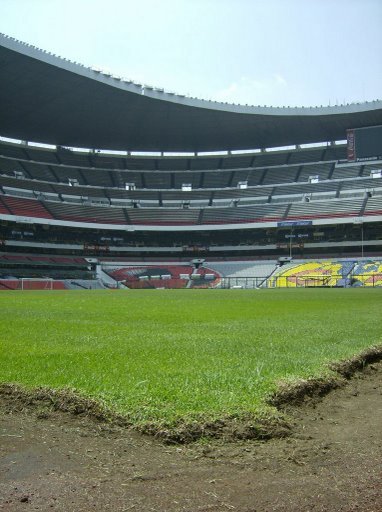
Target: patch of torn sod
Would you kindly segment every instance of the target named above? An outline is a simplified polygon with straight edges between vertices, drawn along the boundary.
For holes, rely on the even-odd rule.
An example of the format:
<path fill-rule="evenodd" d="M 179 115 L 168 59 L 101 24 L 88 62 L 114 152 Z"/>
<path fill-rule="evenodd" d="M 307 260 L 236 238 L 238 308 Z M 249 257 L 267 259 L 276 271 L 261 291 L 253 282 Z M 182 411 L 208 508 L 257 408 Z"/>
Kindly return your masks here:
<path fill-rule="evenodd" d="M 200 419 L 192 421 L 180 420 L 172 426 L 155 422 L 136 425 L 126 416 L 120 415 L 109 409 L 101 402 L 83 396 L 73 389 L 65 389 L 59 390 L 43 387 L 30 389 L 14 384 L 0 384 L 0 395 L 1 403 L 7 412 L 19 412 L 33 410 L 40 419 L 48 418 L 51 413 L 57 411 L 68 413 L 75 416 L 88 417 L 98 422 L 124 428 L 131 428 L 143 434 L 152 436 L 168 444 L 181 444 L 190 443 L 204 437 L 211 438 L 220 438 L 229 440 L 240 439 L 268 439 L 274 437 L 284 437 L 290 434 L 290 426 L 287 420 L 276 411 L 256 416 L 250 415 L 232 416 L 211 420 Z"/>
<path fill-rule="evenodd" d="M 14 384 L 0 384 L 0 396 L 2 405 L 7 412 L 34 410 L 39 418 L 49 417 L 50 412 L 57 411 L 90 418 L 101 423 L 124 428 L 131 428 L 143 434 L 152 436 L 168 444 L 180 444 L 191 443 L 203 438 L 217 438 L 229 441 L 254 439 L 261 440 L 286 437 L 292 433 L 292 422 L 280 411 L 290 406 L 299 406 L 307 401 L 318 400 L 336 388 L 341 387 L 356 373 L 361 371 L 368 365 L 382 360 L 382 344 L 366 350 L 350 359 L 327 364 L 333 375 L 326 378 L 319 378 L 280 383 L 278 391 L 268 398 L 266 407 L 263 412 L 257 415 L 230 416 L 208 421 L 201 419 L 193 421 L 180 420 L 172 426 L 158 423 L 147 423 L 137 426 L 126 416 L 118 414 L 108 408 L 100 401 L 85 397 L 73 389 L 57 390 L 43 387 L 30 389 Z"/>
<path fill-rule="evenodd" d="M 360 372 L 367 366 L 371 364 L 382 360 L 382 345 L 378 345 L 370 348 L 351 358 L 337 362 L 327 364 L 333 375 L 326 378 L 315 378 L 290 382 L 283 382 L 279 383 L 278 390 L 268 399 L 268 403 L 279 410 L 288 406 L 301 406 L 305 401 L 319 400 L 333 390 L 345 385 L 347 380 L 351 379 L 355 373 Z"/>

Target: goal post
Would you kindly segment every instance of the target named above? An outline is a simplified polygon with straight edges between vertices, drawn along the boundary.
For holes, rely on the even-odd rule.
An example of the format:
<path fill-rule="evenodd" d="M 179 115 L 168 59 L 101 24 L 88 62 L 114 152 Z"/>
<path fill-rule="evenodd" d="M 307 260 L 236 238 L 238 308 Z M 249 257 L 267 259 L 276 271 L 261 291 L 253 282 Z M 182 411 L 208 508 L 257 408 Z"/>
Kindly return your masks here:
<path fill-rule="evenodd" d="M 53 286 L 54 280 L 51 278 L 20 278 L 17 289 L 22 290 L 54 290 L 54 284 Z"/>

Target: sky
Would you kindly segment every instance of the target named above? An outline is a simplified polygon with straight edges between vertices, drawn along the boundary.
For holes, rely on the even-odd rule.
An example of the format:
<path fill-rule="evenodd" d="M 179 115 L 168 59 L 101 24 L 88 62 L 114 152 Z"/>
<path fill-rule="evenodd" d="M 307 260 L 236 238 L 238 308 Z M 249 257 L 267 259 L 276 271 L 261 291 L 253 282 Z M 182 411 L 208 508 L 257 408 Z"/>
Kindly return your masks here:
<path fill-rule="evenodd" d="M 147 84 L 199 98 L 252 105 L 283 106 L 317 106 L 369 101 L 382 98 L 382 0 L 0 0 L 0 32 L 88 66 L 95 66 L 143 84 Z"/>

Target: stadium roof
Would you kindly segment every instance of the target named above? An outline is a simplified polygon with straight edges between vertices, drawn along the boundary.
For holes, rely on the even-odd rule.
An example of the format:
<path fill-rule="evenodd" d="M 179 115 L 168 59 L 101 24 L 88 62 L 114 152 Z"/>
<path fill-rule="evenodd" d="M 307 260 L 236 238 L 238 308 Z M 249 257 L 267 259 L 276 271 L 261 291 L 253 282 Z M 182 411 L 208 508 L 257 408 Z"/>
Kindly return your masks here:
<path fill-rule="evenodd" d="M 64 146 L 119 150 L 178 152 L 196 152 L 226 150 L 255 149 L 339 140 L 346 139 L 346 129 L 378 125 L 382 125 L 382 100 L 328 107 L 289 108 L 234 105 L 191 98 L 167 92 L 154 87 L 139 84 L 64 59 L 4 35 L 0 33 L 0 136 Z"/>

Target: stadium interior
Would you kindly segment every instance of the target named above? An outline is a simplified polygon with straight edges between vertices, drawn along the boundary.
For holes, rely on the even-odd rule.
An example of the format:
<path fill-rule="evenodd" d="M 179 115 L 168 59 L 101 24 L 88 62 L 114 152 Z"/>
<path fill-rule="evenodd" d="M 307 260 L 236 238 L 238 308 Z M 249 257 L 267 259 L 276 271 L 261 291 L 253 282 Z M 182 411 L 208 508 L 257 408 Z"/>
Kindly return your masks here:
<path fill-rule="evenodd" d="M 121 150 L 122 140 L 129 140 L 128 133 L 120 132 L 114 143 L 107 136 L 108 113 L 101 109 L 95 122 L 104 127 L 105 139 L 99 130 L 97 142 L 111 149 L 85 148 L 89 138 L 80 136 L 87 128 L 86 114 L 81 118 L 77 136 L 68 135 L 64 128 L 76 89 L 70 91 L 70 98 L 61 105 L 46 104 L 45 110 L 29 115 L 25 84 L 16 82 L 20 68 L 28 62 L 27 73 L 34 78 L 35 94 L 42 83 L 46 89 L 55 85 L 60 75 L 70 85 L 73 73 L 87 74 L 78 88 L 89 90 L 101 81 L 106 96 L 119 101 L 120 90 L 108 82 L 114 78 L 58 58 L 5 36 L 1 36 L 0 53 L 9 71 L 1 86 L 0 100 L 6 114 L 0 126 L 0 289 L 91 288 L 263 288 L 307 286 L 382 286 L 382 102 L 344 106 L 343 112 L 323 110 L 319 115 L 286 109 L 277 116 L 266 108 L 241 113 L 242 125 L 234 125 L 235 132 L 227 132 L 232 113 L 231 106 L 197 104 L 197 100 L 177 99 L 177 109 L 170 122 L 155 120 L 161 106 L 171 112 L 175 105 L 165 92 L 152 91 L 127 84 L 123 93 L 130 104 L 152 94 L 151 103 L 144 103 L 146 118 L 159 122 L 155 148 L 150 130 L 145 131 L 139 114 L 132 109 L 129 120 L 140 134 L 139 145 Z M 175 135 L 189 118 L 193 124 L 198 117 L 194 133 L 184 132 L 183 147 Z M 210 114 L 214 111 L 225 119 L 219 140 L 219 122 L 210 127 Z M 265 120 L 271 130 L 263 140 L 258 134 Z M 208 126 L 211 134 L 198 139 L 199 128 Z M 252 146 L 248 146 L 247 128 L 253 132 Z M 80 148 L 69 145 L 72 140 L 84 142 Z M 62 117 L 62 124 L 48 124 Z M 48 125 L 55 141 L 45 132 Z M 42 66 L 49 68 L 47 74 L 41 74 Z"/>

